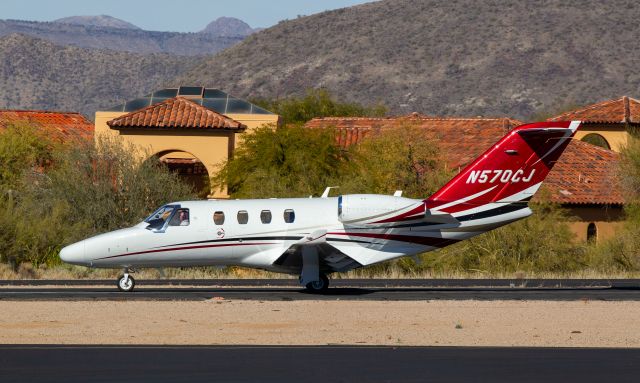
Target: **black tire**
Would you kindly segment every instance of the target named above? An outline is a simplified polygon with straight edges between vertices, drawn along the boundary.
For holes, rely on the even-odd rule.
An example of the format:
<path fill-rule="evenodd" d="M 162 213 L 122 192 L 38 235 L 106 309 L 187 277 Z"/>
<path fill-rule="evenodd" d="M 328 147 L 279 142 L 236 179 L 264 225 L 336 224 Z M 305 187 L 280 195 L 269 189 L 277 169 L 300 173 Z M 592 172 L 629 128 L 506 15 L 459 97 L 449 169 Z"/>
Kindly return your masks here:
<path fill-rule="evenodd" d="M 133 277 L 129 275 L 128 280 L 128 284 L 124 284 L 124 275 L 121 275 L 118 279 L 117 283 L 118 289 L 122 292 L 132 292 L 135 286 L 135 281 Z"/>
<path fill-rule="evenodd" d="M 320 281 L 312 282 L 308 283 L 306 286 L 307 291 L 311 292 L 312 293 L 325 293 L 327 290 L 329 286 L 329 280 L 327 276 L 323 274 L 320 274 Z"/>

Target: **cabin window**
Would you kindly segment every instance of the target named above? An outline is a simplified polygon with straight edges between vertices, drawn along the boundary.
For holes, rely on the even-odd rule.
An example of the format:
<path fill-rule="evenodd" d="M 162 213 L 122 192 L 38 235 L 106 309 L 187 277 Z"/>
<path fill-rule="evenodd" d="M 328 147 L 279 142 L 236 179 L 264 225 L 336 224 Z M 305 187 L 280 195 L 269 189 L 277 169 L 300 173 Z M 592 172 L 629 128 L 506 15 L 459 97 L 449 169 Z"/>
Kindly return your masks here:
<path fill-rule="evenodd" d="M 144 221 L 149 224 L 145 229 L 154 230 L 162 230 L 166 222 L 171 218 L 172 214 L 176 208 L 176 206 L 167 205 L 160 208 Z"/>
<path fill-rule="evenodd" d="M 587 228 L 587 241 L 593 243 L 595 243 L 597 239 L 597 227 L 594 222 L 590 223 L 589 224 Z"/>
<path fill-rule="evenodd" d="M 188 226 L 190 222 L 189 217 L 189 210 L 187 209 L 177 209 L 177 210 L 174 214 L 169 223 L 170 226 Z"/>
<path fill-rule="evenodd" d="M 214 223 L 217 225 L 223 225 L 225 220 L 225 217 L 224 212 L 220 211 L 215 211 L 213 217 Z"/>
<path fill-rule="evenodd" d="M 248 212 L 244 210 L 240 211 L 238 211 L 237 215 L 237 219 L 239 224 L 247 224 L 249 216 L 248 217 Z"/>
<path fill-rule="evenodd" d="M 284 212 L 284 221 L 287 223 L 293 223 L 295 219 L 295 213 L 293 209 L 286 209 Z"/>
<path fill-rule="evenodd" d="M 268 224 L 271 222 L 272 218 L 272 216 L 271 211 L 267 210 L 262 210 L 260 215 L 261 221 L 264 224 Z"/>

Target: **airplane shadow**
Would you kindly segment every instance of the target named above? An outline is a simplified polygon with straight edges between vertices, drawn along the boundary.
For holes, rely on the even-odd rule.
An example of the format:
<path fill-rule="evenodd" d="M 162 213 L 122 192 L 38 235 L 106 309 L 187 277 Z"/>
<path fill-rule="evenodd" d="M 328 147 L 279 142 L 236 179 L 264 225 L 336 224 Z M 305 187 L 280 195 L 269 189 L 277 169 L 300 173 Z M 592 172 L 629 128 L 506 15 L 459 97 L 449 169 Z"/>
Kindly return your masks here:
<path fill-rule="evenodd" d="M 586 287 L 577 288 L 517 287 L 513 288 L 509 287 L 500 288 L 480 287 L 476 288 L 470 287 L 459 288 L 451 287 L 411 287 L 407 288 L 397 287 L 368 288 L 352 287 L 333 287 L 322 293 L 314 293 L 302 288 L 259 288 L 255 287 L 245 288 L 181 288 L 177 289 L 167 288 L 146 288 L 140 291 L 162 293 L 177 293 L 181 292 L 190 293 L 215 293 L 262 294 L 268 293 L 281 294 L 297 294 L 311 296 L 361 296 L 379 293 L 390 294 L 399 294 L 408 293 L 412 294 L 429 293 L 456 293 L 467 294 L 471 293 L 480 294 L 529 294 L 552 293 L 558 294 L 593 293 L 611 291 L 640 291 L 640 286 L 624 286 L 622 287 Z"/>

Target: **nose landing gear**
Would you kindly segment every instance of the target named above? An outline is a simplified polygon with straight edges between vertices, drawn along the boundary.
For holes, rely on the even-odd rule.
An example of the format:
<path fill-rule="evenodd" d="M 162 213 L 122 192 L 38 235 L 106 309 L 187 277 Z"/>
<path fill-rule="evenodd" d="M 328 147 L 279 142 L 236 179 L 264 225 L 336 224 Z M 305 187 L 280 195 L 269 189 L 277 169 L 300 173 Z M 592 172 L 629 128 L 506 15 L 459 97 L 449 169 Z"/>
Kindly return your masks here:
<path fill-rule="evenodd" d="M 123 292 L 130 292 L 134 289 L 135 283 L 135 282 L 134 278 L 129 275 L 129 269 L 124 269 L 124 275 L 120 276 L 117 282 L 118 289 Z"/>

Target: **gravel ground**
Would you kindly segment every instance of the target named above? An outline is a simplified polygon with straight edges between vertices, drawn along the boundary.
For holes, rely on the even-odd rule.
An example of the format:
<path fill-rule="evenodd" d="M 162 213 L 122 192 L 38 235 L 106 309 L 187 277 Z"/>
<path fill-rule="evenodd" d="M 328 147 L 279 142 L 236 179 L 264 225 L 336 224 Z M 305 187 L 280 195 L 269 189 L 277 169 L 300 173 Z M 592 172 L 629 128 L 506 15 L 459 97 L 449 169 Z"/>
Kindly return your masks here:
<path fill-rule="evenodd" d="M 206 301 L 190 302 L 120 302 L 116 301 L 76 302 L 22 302 L 0 301 L 0 344 L 176 344 L 211 345 L 215 344 L 288 345 L 414 345 L 612 347 L 640 347 L 640 302 L 573 301 L 569 302 L 523 301 L 304 301 L 280 302 L 229 301 L 214 298 Z"/>

